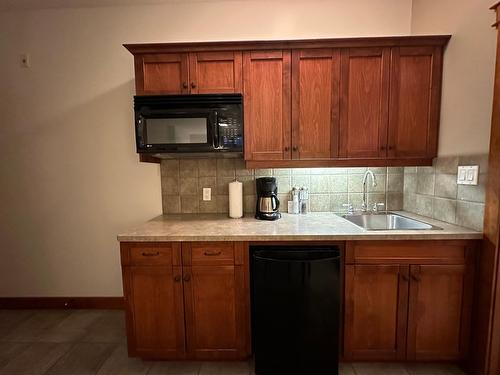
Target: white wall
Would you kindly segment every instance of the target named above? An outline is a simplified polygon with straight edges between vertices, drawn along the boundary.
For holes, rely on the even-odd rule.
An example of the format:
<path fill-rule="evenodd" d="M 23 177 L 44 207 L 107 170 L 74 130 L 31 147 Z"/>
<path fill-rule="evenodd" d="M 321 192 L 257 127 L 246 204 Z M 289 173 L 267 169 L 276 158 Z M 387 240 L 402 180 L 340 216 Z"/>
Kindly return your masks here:
<path fill-rule="evenodd" d="M 439 146 L 439 155 L 474 154 L 488 153 L 491 121 L 496 41 L 496 30 L 490 26 L 494 22 L 495 14 L 489 8 L 495 1 L 488 0 L 413 0 L 412 17 L 412 34 L 453 34 L 445 52 Z"/>
<path fill-rule="evenodd" d="M 232 1 L 178 2 L 161 5 L 128 6 L 100 8 L 0 12 L 0 258 L 0 296 L 105 296 L 122 295 L 118 245 L 114 237 L 119 231 L 161 213 L 160 180 L 158 166 L 139 163 L 134 147 L 131 99 L 134 91 L 132 56 L 122 47 L 121 43 L 183 41 L 306 38 L 410 34 L 411 0 L 368 0 L 252 1 Z M 25 52 L 31 53 L 32 68 L 20 68 L 19 55 Z"/>

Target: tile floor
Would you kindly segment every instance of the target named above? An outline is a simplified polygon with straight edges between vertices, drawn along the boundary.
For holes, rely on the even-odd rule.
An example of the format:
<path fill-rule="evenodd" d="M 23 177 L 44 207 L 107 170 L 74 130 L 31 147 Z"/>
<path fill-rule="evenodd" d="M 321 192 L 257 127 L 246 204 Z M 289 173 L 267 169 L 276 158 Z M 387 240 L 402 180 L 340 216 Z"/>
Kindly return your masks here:
<path fill-rule="evenodd" d="M 253 375 L 252 363 L 244 362 L 163 362 L 145 361 L 127 356 L 123 311 L 90 310 L 0 310 L 0 375 L 39 375 L 43 374 L 74 375 L 96 374 L 101 375 L 137 375 L 141 374 L 154 375 L 216 375 Z M 342 364 L 340 374 L 347 375 L 464 375 L 459 369 L 451 365 L 415 364 L 411 365 L 370 363 Z"/>

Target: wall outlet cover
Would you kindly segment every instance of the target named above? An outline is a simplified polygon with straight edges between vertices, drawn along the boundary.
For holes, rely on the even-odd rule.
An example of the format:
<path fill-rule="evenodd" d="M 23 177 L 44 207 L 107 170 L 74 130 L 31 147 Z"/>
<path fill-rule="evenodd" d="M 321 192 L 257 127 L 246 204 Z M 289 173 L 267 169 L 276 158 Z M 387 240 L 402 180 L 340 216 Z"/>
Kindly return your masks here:
<path fill-rule="evenodd" d="M 203 188 L 203 201 L 210 201 L 211 199 L 211 188 Z"/>
<path fill-rule="evenodd" d="M 474 166 L 460 166 L 458 167 L 457 178 L 457 184 L 460 185 L 478 185 L 479 168 L 478 164 Z"/>

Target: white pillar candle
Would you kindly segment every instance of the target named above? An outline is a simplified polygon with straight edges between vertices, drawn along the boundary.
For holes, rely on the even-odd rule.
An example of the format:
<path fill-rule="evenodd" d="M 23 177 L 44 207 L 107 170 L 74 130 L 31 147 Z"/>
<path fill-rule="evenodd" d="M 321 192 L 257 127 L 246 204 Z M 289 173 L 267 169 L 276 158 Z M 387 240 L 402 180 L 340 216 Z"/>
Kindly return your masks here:
<path fill-rule="evenodd" d="M 238 181 L 234 181 L 229 184 L 229 216 L 232 218 L 241 218 L 243 215 L 243 192 L 242 183 Z"/>

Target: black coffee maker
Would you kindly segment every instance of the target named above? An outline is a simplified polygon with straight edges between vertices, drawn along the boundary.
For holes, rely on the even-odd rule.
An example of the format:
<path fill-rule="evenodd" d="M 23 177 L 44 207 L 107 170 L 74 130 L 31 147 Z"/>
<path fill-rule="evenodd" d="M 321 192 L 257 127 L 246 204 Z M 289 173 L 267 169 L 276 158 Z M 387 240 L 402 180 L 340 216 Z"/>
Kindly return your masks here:
<path fill-rule="evenodd" d="M 256 213 L 255 215 L 256 219 L 267 220 L 276 220 L 282 217 L 279 211 L 280 202 L 277 196 L 278 188 L 277 189 L 276 179 L 273 177 L 262 177 L 256 179 L 256 190 L 257 196 L 256 209 Z"/>

